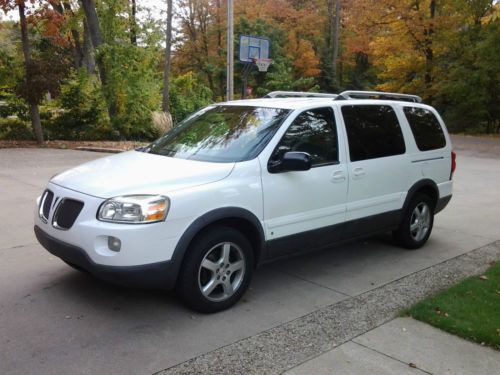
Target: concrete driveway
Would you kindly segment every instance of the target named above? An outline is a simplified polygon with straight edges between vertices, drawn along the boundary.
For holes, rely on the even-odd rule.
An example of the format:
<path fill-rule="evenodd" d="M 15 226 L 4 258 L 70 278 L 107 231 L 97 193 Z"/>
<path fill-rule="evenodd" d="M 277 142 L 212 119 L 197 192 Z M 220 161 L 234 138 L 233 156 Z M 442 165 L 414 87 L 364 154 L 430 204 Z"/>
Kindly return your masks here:
<path fill-rule="evenodd" d="M 108 285 L 71 269 L 36 243 L 32 228 L 32 214 L 36 197 L 43 191 L 46 181 L 54 174 L 77 164 L 103 156 L 96 153 L 65 150 L 0 149 L 0 204 L 3 220 L 0 226 L 0 374 L 101 374 L 105 373 L 150 374 L 288 322 L 324 307 L 374 289 L 395 280 L 470 251 L 500 238 L 500 192 L 500 161 L 490 154 L 459 155 L 455 183 L 454 196 L 448 208 L 436 217 L 434 231 L 426 247 L 416 251 L 406 251 L 394 246 L 387 235 L 361 242 L 268 265 L 257 270 L 250 289 L 241 303 L 227 311 L 212 315 L 201 315 L 188 310 L 170 293 L 154 291 L 137 291 Z"/>

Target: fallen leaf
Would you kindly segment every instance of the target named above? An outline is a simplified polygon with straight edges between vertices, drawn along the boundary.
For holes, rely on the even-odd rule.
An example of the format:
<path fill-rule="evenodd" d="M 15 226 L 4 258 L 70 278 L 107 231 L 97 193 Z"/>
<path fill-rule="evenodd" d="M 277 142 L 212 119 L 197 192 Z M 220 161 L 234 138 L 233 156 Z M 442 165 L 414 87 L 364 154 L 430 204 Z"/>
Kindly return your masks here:
<path fill-rule="evenodd" d="M 484 280 L 488 280 L 488 277 L 486 275 L 482 275 L 478 277 L 480 278 L 478 279 Z"/>
<path fill-rule="evenodd" d="M 410 362 L 409 365 L 409 367 L 413 368 L 417 368 L 417 365 L 413 363 Z"/>

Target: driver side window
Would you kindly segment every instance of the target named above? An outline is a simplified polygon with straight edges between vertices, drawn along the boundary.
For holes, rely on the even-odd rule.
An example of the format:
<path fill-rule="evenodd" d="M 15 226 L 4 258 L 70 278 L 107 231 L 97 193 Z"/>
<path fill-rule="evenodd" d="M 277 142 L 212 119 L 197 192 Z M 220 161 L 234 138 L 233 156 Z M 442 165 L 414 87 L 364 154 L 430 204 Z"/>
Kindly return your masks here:
<path fill-rule="evenodd" d="M 311 164 L 313 167 L 333 163 L 338 161 L 338 144 L 333 109 L 328 107 L 308 110 L 298 115 L 289 127 L 271 156 L 271 161 L 277 161 L 281 159 L 285 153 L 290 151 L 305 152 L 309 154 L 311 158 Z"/>

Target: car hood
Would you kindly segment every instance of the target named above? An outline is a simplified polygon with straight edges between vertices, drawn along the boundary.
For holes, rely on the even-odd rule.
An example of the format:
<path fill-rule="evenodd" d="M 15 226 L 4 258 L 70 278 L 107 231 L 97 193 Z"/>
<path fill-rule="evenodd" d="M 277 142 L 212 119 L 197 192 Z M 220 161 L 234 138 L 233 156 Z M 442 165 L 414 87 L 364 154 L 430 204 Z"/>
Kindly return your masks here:
<path fill-rule="evenodd" d="M 54 176 L 50 182 L 66 188 L 97 197 L 106 198 L 129 194 L 164 194 L 176 190 L 214 182 L 223 179 L 229 175 L 234 167 L 234 163 L 212 163 L 181 159 L 134 151 L 129 151 L 95 160 L 81 165 Z"/>

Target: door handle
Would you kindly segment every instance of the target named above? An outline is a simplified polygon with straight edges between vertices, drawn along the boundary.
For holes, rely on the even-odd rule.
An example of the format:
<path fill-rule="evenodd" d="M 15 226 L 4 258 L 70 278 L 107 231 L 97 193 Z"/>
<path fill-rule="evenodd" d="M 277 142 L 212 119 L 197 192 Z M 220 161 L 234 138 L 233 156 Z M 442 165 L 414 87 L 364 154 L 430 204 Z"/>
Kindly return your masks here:
<path fill-rule="evenodd" d="M 362 178 L 366 173 L 364 169 L 360 167 L 358 167 L 353 169 L 353 178 Z"/>
<path fill-rule="evenodd" d="M 332 173 L 331 180 L 333 182 L 341 182 L 346 180 L 346 176 L 344 172 L 345 171 L 340 170 Z"/>

